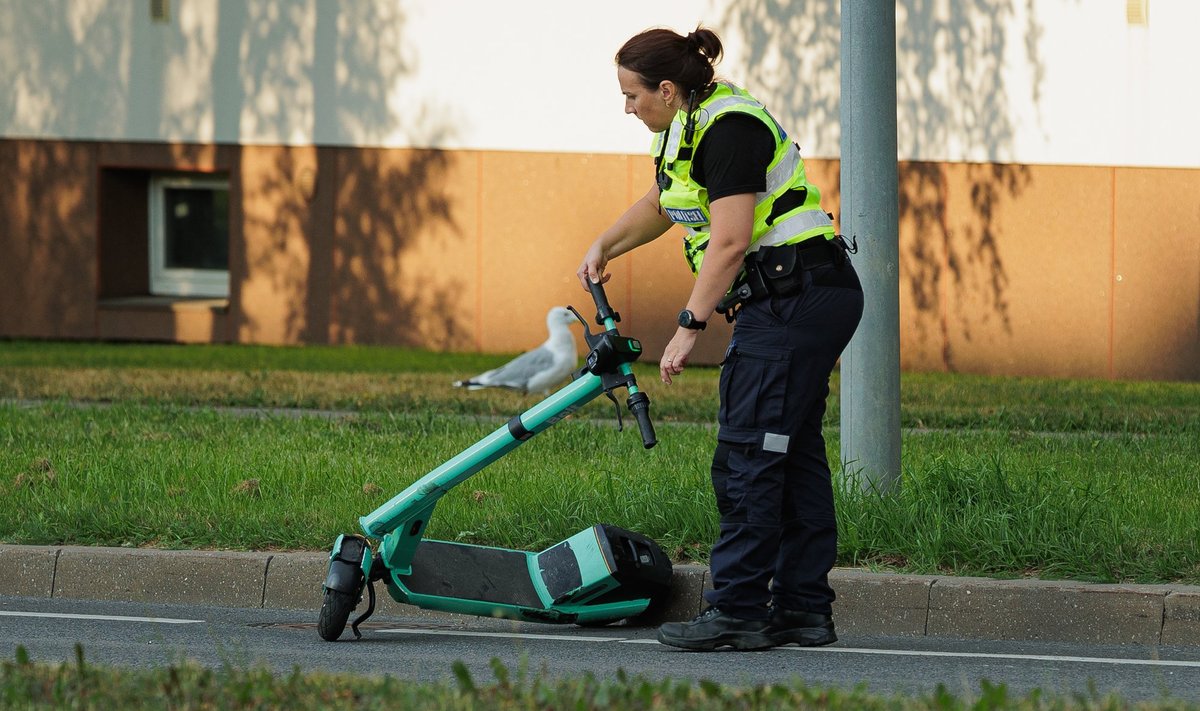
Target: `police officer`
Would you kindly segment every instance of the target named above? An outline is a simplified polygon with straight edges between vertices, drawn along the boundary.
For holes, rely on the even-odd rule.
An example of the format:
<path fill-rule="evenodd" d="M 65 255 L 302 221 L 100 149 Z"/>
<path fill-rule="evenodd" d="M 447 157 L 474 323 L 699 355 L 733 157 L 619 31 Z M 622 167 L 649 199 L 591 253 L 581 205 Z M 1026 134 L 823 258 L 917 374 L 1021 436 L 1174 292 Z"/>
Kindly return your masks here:
<path fill-rule="evenodd" d="M 807 180 L 798 148 L 762 104 L 741 88 L 715 79 L 713 66 L 723 53 L 720 39 L 711 30 L 700 28 L 684 37 L 668 29 L 650 29 L 629 39 L 616 54 L 617 74 L 627 112 L 635 115 L 655 134 L 652 146 L 657 178 L 649 190 L 593 242 L 577 272 L 582 284 L 607 281 L 607 261 L 660 237 L 673 223 L 685 227 L 684 253 L 697 279 L 660 362 L 660 376 L 666 385 L 683 372 L 698 337 L 719 306 L 737 318 L 720 377 L 719 429 L 711 469 L 721 531 L 711 553 L 712 590 L 705 594 L 710 607 L 688 623 L 665 623 L 657 633 L 661 643 L 688 649 L 760 649 L 783 644 L 822 645 L 836 641 L 828 576 L 838 552 L 831 478 L 822 431 L 829 376 L 862 317 L 863 294 L 841 238 L 820 206 L 820 191 Z"/>

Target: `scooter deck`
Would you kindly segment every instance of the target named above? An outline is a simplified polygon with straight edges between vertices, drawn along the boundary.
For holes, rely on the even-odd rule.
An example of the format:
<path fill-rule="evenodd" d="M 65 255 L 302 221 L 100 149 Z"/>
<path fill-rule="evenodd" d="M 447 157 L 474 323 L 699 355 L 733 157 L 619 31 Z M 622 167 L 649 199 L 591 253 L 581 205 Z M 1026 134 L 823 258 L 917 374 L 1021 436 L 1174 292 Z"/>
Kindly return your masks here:
<path fill-rule="evenodd" d="M 425 540 L 416 548 L 411 566 L 412 573 L 403 577 L 406 588 L 417 594 L 473 600 L 525 607 L 540 608 L 543 604 L 530 578 L 526 552 Z"/>

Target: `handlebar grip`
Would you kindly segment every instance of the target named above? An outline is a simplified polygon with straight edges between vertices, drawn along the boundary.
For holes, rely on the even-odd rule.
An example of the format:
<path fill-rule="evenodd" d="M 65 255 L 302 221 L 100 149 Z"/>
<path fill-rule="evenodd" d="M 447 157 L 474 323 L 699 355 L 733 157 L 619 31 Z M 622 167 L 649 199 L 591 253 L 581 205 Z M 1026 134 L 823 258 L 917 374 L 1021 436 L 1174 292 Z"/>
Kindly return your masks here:
<path fill-rule="evenodd" d="M 635 415 L 642 437 L 644 448 L 649 449 L 654 447 L 657 443 L 656 434 L 649 413 L 650 400 L 644 392 L 639 392 L 630 395 L 627 401 L 627 406 L 631 413 Z"/>
<path fill-rule="evenodd" d="M 616 320 L 615 313 L 609 305 L 603 283 L 588 281 L 589 288 L 597 309 L 597 316 L 598 322 L 602 324 L 607 319 L 612 318 Z"/>

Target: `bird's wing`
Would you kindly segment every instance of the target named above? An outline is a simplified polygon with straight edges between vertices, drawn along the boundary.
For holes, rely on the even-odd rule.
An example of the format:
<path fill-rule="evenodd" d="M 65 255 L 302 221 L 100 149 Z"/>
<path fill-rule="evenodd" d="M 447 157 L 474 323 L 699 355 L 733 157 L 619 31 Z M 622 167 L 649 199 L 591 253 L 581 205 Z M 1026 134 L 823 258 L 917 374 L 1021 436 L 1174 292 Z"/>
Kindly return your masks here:
<path fill-rule="evenodd" d="M 486 372 L 470 380 L 481 385 L 526 389 L 530 380 L 542 372 L 553 367 L 555 359 L 549 348 L 542 346 L 518 356 L 511 361 L 495 369 Z"/>
<path fill-rule="evenodd" d="M 558 384 L 575 372 L 578 362 L 578 357 L 574 352 L 566 353 L 555 354 L 555 360 L 552 366 L 541 371 L 529 381 L 527 387 L 528 391 L 544 391 L 548 392 L 550 388 Z"/>

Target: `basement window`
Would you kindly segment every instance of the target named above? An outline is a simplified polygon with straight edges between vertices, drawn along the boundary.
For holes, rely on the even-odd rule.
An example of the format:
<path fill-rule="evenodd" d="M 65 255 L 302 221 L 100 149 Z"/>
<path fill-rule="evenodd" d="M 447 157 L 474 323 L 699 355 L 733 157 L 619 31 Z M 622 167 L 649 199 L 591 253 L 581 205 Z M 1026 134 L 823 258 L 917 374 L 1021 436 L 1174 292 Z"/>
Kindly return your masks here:
<path fill-rule="evenodd" d="M 149 185 L 149 292 L 154 295 L 185 297 L 229 297 L 229 187 L 227 179 L 213 176 L 187 176 L 175 174 L 152 176 Z"/>

